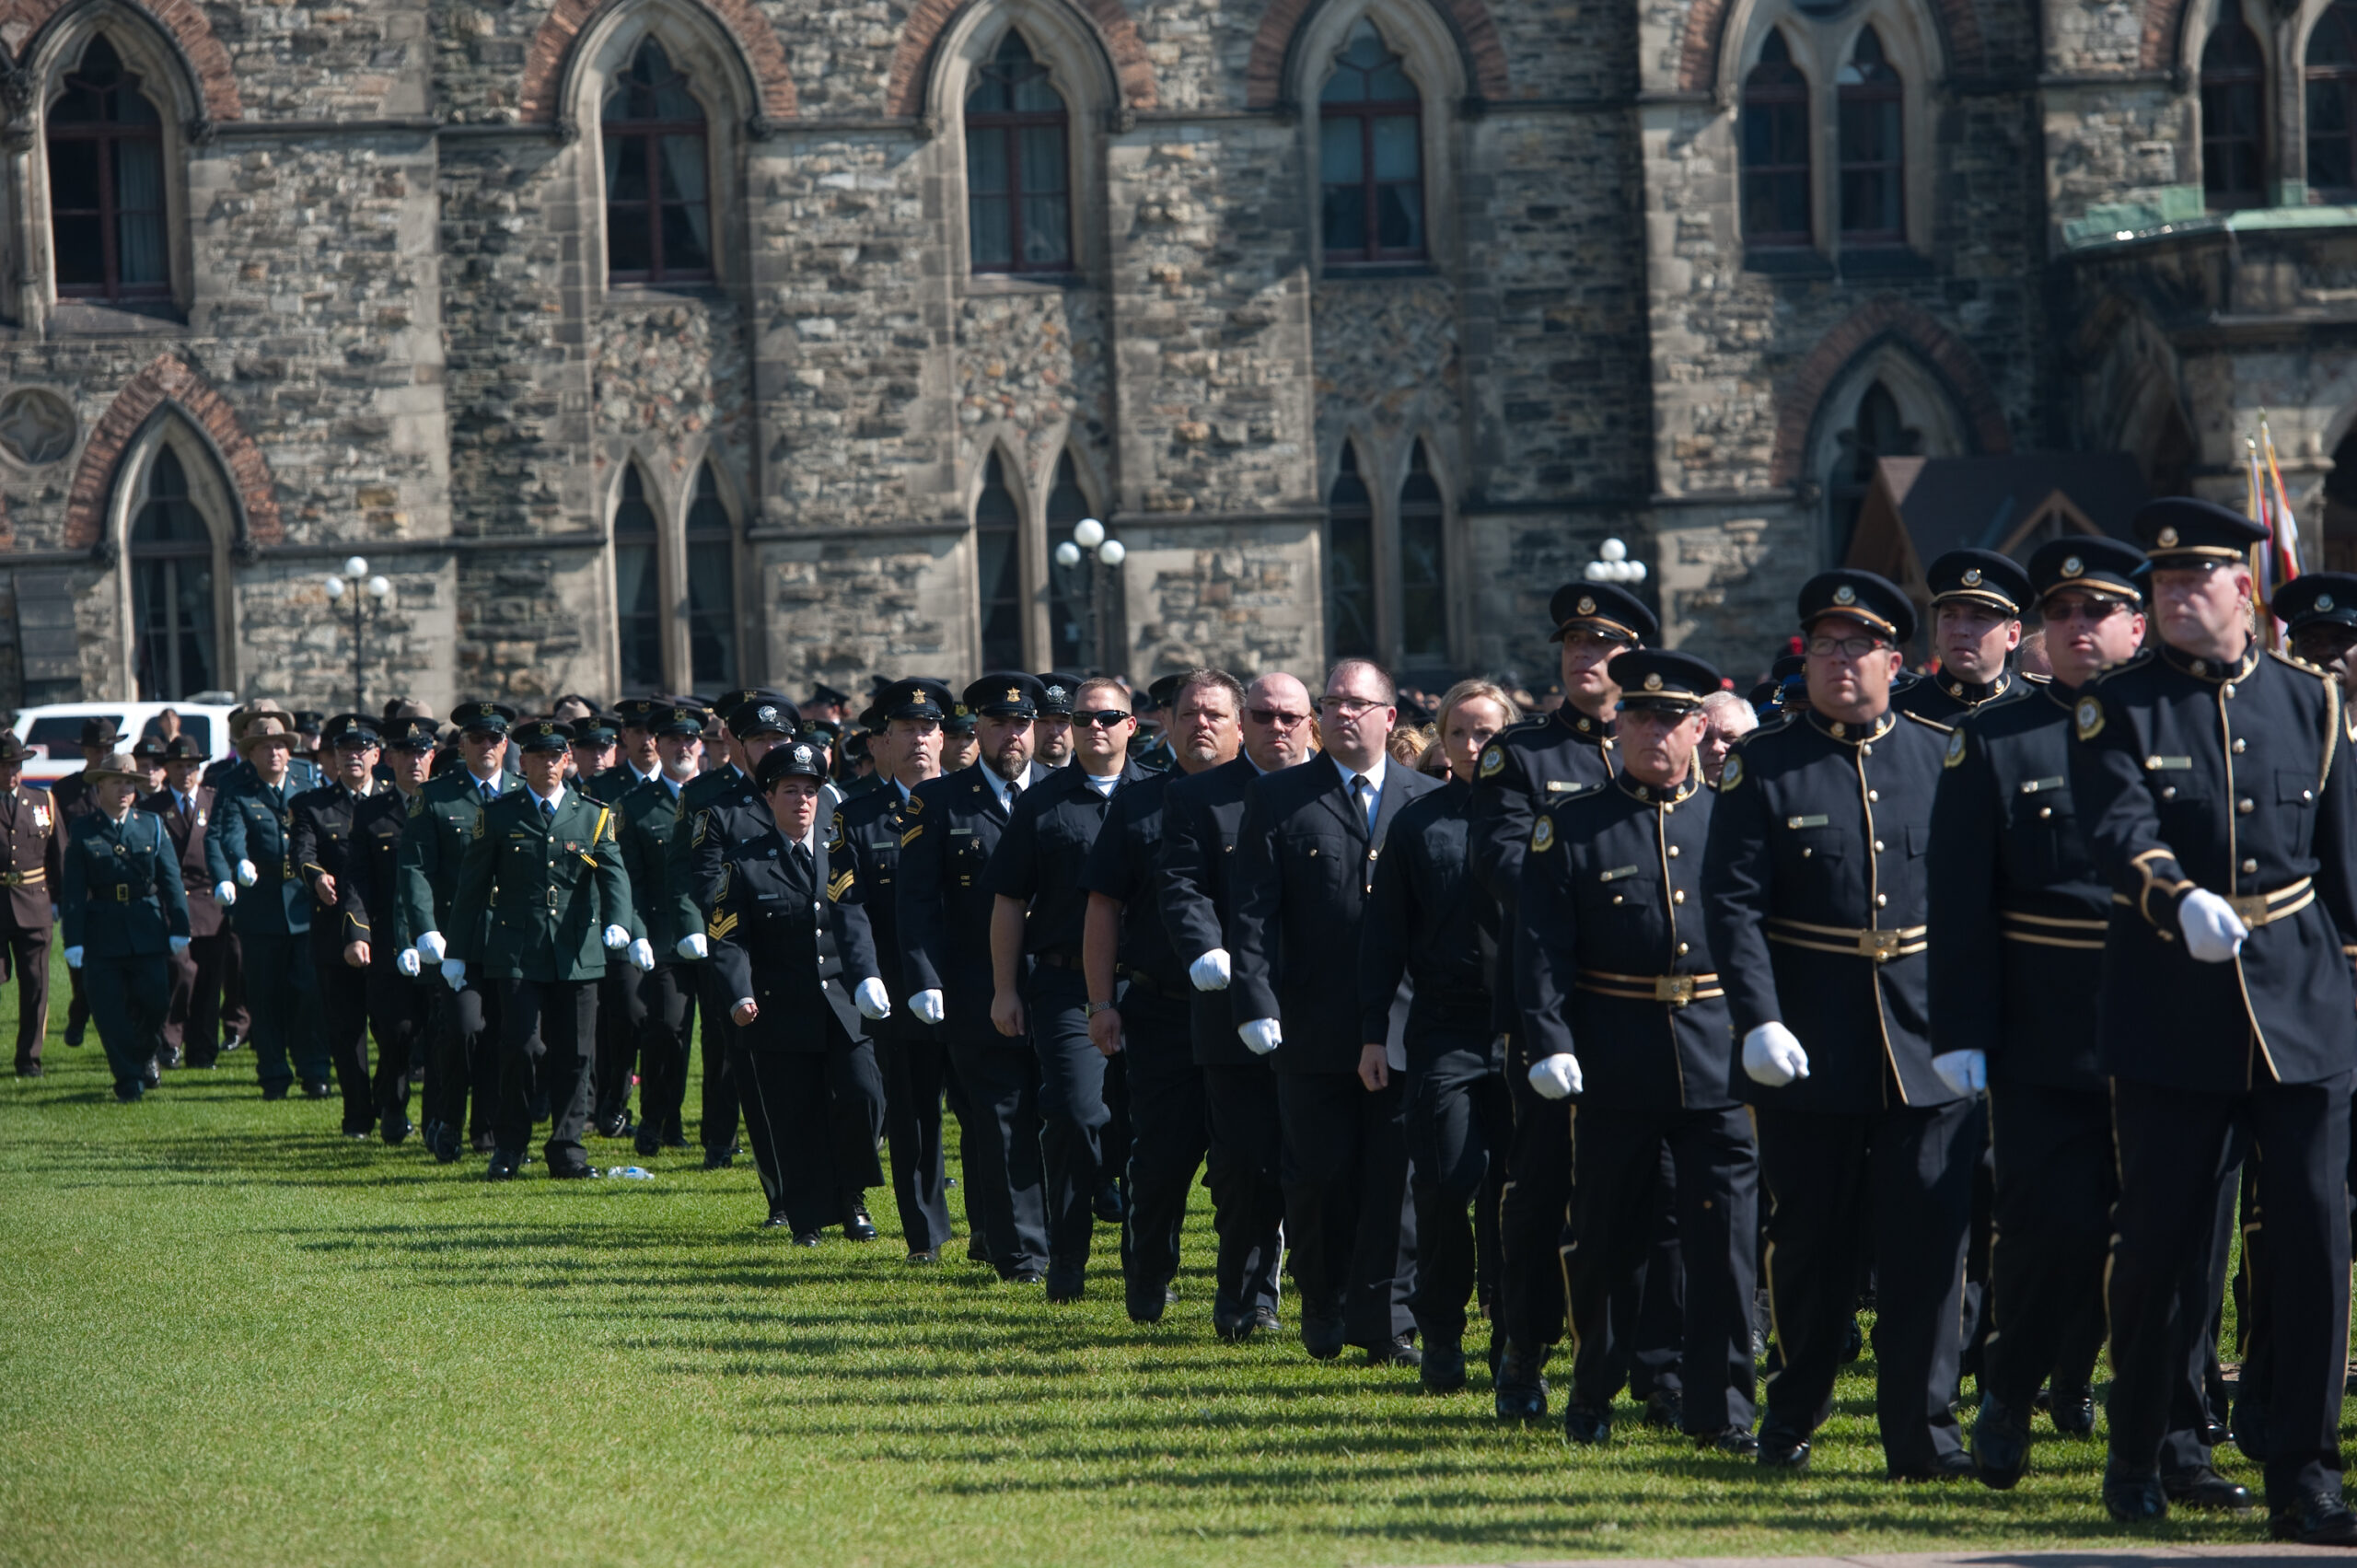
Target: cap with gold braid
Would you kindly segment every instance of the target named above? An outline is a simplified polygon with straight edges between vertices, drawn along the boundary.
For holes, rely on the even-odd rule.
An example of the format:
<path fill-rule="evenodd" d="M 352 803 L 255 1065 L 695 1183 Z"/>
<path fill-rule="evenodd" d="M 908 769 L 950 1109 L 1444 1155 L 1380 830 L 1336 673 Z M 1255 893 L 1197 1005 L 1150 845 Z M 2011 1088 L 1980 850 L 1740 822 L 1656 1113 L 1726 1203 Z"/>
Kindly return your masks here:
<path fill-rule="evenodd" d="M 1649 644 L 1659 640 L 1658 620 L 1641 599 L 1625 589 L 1610 584 L 1580 581 L 1560 587 L 1550 598 L 1550 612 L 1555 625 L 1550 641 L 1560 641 L 1572 631 L 1588 632 L 1637 644 Z"/>
<path fill-rule="evenodd" d="M 2167 497 L 2145 503 L 2135 514 L 2131 526 L 2154 568 L 2168 569 L 2247 561 L 2249 549 L 2267 540 L 2267 532 L 2260 525 L 2216 503 L 2189 497 Z"/>

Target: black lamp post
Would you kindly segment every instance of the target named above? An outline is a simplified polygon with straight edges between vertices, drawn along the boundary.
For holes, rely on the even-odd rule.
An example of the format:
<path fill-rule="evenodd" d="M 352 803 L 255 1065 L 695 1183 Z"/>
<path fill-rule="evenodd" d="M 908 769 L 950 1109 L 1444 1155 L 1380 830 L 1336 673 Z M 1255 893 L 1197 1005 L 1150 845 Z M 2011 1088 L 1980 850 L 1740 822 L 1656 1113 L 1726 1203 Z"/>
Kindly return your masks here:
<path fill-rule="evenodd" d="M 354 632 L 354 714 L 365 714 L 365 659 L 364 614 L 370 599 L 381 605 L 391 594 L 391 584 L 383 575 L 370 575 L 366 560 L 356 555 L 346 560 L 342 575 L 330 574 L 324 581 L 331 602 L 342 600 L 349 591 L 353 600 Z"/>
<path fill-rule="evenodd" d="M 1057 565 L 1068 571 L 1082 567 L 1085 555 L 1092 557 L 1080 579 L 1086 604 L 1088 664 L 1092 672 L 1108 668 L 1103 645 L 1103 618 L 1100 612 L 1102 581 L 1099 567 L 1108 571 L 1118 568 L 1125 558 L 1126 547 L 1120 540 L 1108 537 L 1105 524 L 1093 517 L 1084 517 L 1074 526 L 1070 539 L 1057 545 L 1053 555 Z"/>

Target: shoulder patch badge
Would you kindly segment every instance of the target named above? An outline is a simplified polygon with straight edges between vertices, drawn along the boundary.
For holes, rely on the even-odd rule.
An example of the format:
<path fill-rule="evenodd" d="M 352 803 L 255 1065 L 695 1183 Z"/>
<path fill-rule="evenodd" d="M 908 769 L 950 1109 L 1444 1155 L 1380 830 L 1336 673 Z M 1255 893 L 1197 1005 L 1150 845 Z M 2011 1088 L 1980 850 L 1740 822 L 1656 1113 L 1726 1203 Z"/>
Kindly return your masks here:
<path fill-rule="evenodd" d="M 1967 738 L 1964 731 L 1960 728 L 1951 733 L 1944 761 L 1945 768 L 1953 769 L 1963 761 L 1967 754 Z"/>
<path fill-rule="evenodd" d="M 1724 761 L 1721 777 L 1720 787 L 1722 792 L 1729 791 L 1740 785 L 1744 776 L 1744 765 L 1741 752 L 1730 752 Z"/>
<path fill-rule="evenodd" d="M 2100 735 L 2105 726 L 2106 717 L 2102 703 L 2096 696 L 2090 695 L 2081 697 L 2074 709 L 2075 734 L 2081 742 L 2091 741 Z"/>
<path fill-rule="evenodd" d="M 1544 854 L 1550 850 L 1555 839 L 1555 833 L 1550 815 L 1541 813 L 1534 824 L 1530 848 L 1532 854 Z"/>
<path fill-rule="evenodd" d="M 698 812 L 692 831 L 691 845 L 700 845 L 703 841 L 707 830 L 710 812 L 707 810 Z"/>
<path fill-rule="evenodd" d="M 1481 758 L 1479 770 L 1480 776 L 1485 778 L 1493 776 L 1503 770 L 1504 763 L 1503 749 L 1495 744 L 1485 749 Z"/>

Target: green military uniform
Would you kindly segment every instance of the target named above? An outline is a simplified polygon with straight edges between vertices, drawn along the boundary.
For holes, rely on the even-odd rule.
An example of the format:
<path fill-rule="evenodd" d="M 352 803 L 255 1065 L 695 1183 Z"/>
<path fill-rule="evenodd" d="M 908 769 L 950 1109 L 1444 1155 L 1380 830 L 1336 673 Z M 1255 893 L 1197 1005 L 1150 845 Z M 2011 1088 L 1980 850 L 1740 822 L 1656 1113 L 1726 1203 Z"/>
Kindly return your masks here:
<path fill-rule="evenodd" d="M 60 902 L 64 954 L 70 967 L 85 973 L 94 1019 L 113 1074 L 117 1098 L 135 1102 L 156 1080 L 155 1063 L 170 995 L 167 955 L 187 947 L 191 925 L 177 850 L 157 817 L 132 808 L 120 820 L 97 810 L 74 820 L 64 859 Z M 93 767 L 92 783 L 108 776 L 134 776 L 132 760 L 118 755 Z"/>
<path fill-rule="evenodd" d="M 653 967 L 618 846 L 616 812 L 569 788 L 552 804 L 525 789 L 483 807 L 464 857 L 452 906 L 444 977 L 488 985 L 498 998 L 500 1077 L 494 1125 L 493 1179 L 511 1178 L 521 1164 L 533 1124 L 530 1103 L 536 1067 L 550 1101 L 552 1127 L 544 1151 L 552 1177 L 586 1176 L 589 1168 L 581 1146 L 594 1089 L 593 1058 L 598 981 L 607 970 L 607 948 L 632 945 L 643 969 Z M 565 726 L 545 719 L 522 726 L 517 739 L 528 750 L 562 749 L 568 740 Z"/>

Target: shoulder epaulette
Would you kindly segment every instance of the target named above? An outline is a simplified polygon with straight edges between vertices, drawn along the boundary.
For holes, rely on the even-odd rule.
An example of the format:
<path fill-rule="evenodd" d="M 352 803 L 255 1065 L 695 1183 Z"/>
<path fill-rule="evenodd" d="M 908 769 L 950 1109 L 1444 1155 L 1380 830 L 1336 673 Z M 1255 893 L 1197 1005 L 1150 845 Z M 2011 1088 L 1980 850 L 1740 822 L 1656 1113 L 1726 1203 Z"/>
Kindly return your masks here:
<path fill-rule="evenodd" d="M 2268 655 L 2278 662 L 2320 679 L 2335 679 L 2321 667 L 2294 656 L 2270 649 Z"/>
<path fill-rule="evenodd" d="M 1952 733 L 1955 726 L 1924 716 L 1910 710 L 1898 710 L 1900 716 L 1913 721 L 1943 735 Z"/>
<path fill-rule="evenodd" d="M 2022 672 L 2020 678 L 2023 682 L 2034 686 L 2041 686 L 2050 684 L 2053 677 L 2034 672 Z"/>

